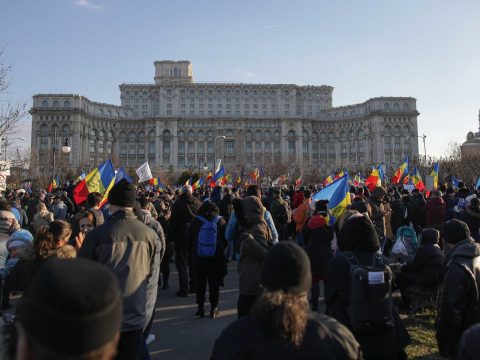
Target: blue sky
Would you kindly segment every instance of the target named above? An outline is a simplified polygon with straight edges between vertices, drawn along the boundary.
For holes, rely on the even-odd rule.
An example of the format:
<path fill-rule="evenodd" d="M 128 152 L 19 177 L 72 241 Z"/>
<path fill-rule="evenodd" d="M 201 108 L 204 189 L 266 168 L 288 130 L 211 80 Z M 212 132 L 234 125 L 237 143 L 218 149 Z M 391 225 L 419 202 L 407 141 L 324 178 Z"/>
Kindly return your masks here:
<path fill-rule="evenodd" d="M 463 141 L 469 129 L 478 131 L 478 111 L 480 107 L 480 21 L 480 1 L 412 0 L 395 1 L 373 0 L 330 1 L 312 0 L 211 1 L 109 0 L 5 0 L 0 2 L 0 46 L 6 46 L 5 58 L 12 66 L 10 93 L 1 95 L 0 101 L 10 98 L 23 99 L 30 103 L 32 95 L 38 93 L 79 93 L 95 101 L 120 104 L 118 84 L 125 82 L 153 82 L 154 71 L 153 60 L 192 60 L 195 81 L 222 81 L 269 83 L 326 84 L 334 87 L 334 106 L 359 103 L 376 96 L 414 96 L 417 100 L 419 133 L 427 134 L 427 153 L 441 156 L 450 141 Z M 21 134 L 29 137 L 28 118 Z"/>

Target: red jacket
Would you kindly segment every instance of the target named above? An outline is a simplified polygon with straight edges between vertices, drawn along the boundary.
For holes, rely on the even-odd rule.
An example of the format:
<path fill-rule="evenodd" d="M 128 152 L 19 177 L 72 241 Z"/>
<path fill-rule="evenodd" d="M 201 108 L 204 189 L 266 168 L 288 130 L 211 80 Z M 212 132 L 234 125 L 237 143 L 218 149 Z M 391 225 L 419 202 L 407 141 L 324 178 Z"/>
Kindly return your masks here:
<path fill-rule="evenodd" d="M 294 193 L 292 201 L 292 209 L 296 209 L 298 207 L 304 202 L 304 197 L 303 192 L 299 191 Z"/>
<path fill-rule="evenodd" d="M 426 226 L 439 225 L 443 224 L 445 217 L 446 209 L 446 205 L 444 201 L 441 197 L 434 197 L 429 200 L 426 205 L 426 213 L 427 217 Z"/>

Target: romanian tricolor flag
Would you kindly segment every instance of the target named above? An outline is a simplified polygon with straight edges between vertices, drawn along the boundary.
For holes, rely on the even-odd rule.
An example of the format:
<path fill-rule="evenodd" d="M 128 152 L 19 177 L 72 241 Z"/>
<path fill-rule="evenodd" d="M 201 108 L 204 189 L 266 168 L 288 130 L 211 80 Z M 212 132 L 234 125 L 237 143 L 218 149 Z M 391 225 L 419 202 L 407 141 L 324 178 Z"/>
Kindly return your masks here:
<path fill-rule="evenodd" d="M 110 189 L 115 183 L 115 172 L 111 160 L 107 160 L 91 172 L 82 180 L 77 184 L 74 190 L 74 199 L 77 205 L 79 205 L 84 202 L 87 198 L 88 194 L 94 192 L 98 192 L 103 195 L 107 194 Z"/>
<path fill-rule="evenodd" d="M 334 177 L 334 180 L 338 180 L 339 179 L 345 175 L 344 170 L 341 170 L 341 171 L 337 173 Z"/>
<path fill-rule="evenodd" d="M 341 178 L 337 180 L 327 187 L 323 189 L 312 197 L 312 202 L 315 202 L 319 200 L 329 200 L 328 207 L 330 211 L 330 225 L 333 225 L 343 214 L 346 210 L 347 206 L 351 204 L 349 182 L 349 178 L 348 173 Z"/>
<path fill-rule="evenodd" d="M 216 183 L 222 180 L 225 175 L 225 171 L 224 166 L 221 166 L 220 168 L 215 174 L 212 178 L 210 182 L 210 187 L 214 187 L 218 184 Z"/>
<path fill-rule="evenodd" d="M 158 186 L 162 183 L 161 182 L 160 178 L 156 177 L 158 178 L 152 178 L 148 180 L 148 183 L 151 185 Z"/>
<path fill-rule="evenodd" d="M 434 178 L 434 187 L 435 189 L 438 188 L 438 184 L 439 168 L 439 163 L 437 162 L 433 165 L 433 169 L 430 175 L 431 176 Z"/>
<path fill-rule="evenodd" d="M 366 179 L 365 184 L 370 191 L 373 191 L 377 186 L 381 186 L 381 182 L 382 180 L 380 172 L 384 172 L 381 169 L 382 165 L 378 166 L 380 167 L 373 167 L 372 171 L 369 177 Z"/>
<path fill-rule="evenodd" d="M 411 178 L 414 185 L 416 189 L 423 192 L 425 190 L 425 186 L 421 176 L 416 166 L 413 171 L 412 178 Z"/>
<path fill-rule="evenodd" d="M 194 190 L 199 188 L 204 184 L 204 180 L 203 177 L 201 177 L 192 185 L 192 189 Z"/>
<path fill-rule="evenodd" d="M 211 172 L 209 172 L 208 176 L 206 178 L 206 183 L 209 183 L 213 178 L 213 173 Z"/>
<path fill-rule="evenodd" d="M 325 180 L 323 184 L 324 186 L 325 187 L 330 184 L 334 181 L 333 174 L 330 174 Z"/>
<path fill-rule="evenodd" d="M 392 184 L 398 184 L 400 181 L 403 175 L 408 173 L 408 169 L 409 159 L 407 155 L 404 160 L 403 162 L 397 170 L 392 178 Z"/>
<path fill-rule="evenodd" d="M 259 178 L 260 174 L 259 176 L 259 169 L 257 168 L 255 169 L 250 173 L 250 177 L 253 182 L 257 182 Z"/>
<path fill-rule="evenodd" d="M 403 180 L 403 184 L 405 185 L 412 184 L 412 181 L 410 175 L 406 175 Z"/>
<path fill-rule="evenodd" d="M 55 189 L 60 186 L 60 179 L 58 175 L 57 175 L 48 186 L 46 190 L 50 193 Z"/>

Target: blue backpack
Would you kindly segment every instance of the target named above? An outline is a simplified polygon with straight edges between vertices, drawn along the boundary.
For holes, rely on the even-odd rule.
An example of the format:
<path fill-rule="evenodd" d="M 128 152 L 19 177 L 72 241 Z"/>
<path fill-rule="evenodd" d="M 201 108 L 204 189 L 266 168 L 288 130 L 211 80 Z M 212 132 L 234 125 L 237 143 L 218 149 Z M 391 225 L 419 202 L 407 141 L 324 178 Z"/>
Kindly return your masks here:
<path fill-rule="evenodd" d="M 216 252 L 217 238 L 217 223 L 222 217 L 218 216 L 211 221 L 209 221 L 201 216 L 196 216 L 202 223 L 199 231 L 197 243 L 197 255 L 200 257 L 214 257 Z"/>

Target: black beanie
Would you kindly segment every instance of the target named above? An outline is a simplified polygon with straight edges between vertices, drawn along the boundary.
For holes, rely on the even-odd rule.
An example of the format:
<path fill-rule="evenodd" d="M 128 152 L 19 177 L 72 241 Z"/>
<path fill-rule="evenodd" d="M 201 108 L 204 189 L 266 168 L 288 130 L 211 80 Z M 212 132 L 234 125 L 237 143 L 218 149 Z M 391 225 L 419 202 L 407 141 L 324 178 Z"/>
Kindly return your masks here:
<path fill-rule="evenodd" d="M 136 190 L 135 186 L 124 179 L 115 184 L 110 191 L 108 197 L 108 201 L 110 204 L 122 207 L 136 207 Z"/>
<path fill-rule="evenodd" d="M 298 294 L 308 290 L 311 285 L 311 272 L 309 259 L 305 251 L 299 246 L 291 242 L 281 242 L 269 250 L 264 260 L 261 273 L 261 282 L 264 288 L 269 291 L 282 290 L 286 293 Z"/>
<path fill-rule="evenodd" d="M 324 200 L 318 200 L 315 204 L 315 210 L 318 212 L 327 212 L 327 209 L 328 201 Z"/>
<path fill-rule="evenodd" d="M 427 228 L 422 230 L 422 237 L 421 244 L 424 245 L 434 245 L 439 243 L 440 234 L 438 230 L 431 228 Z"/>
<path fill-rule="evenodd" d="M 377 252 L 380 248 L 380 244 L 377 232 L 371 220 L 366 216 L 358 214 L 347 219 L 340 230 L 339 239 L 342 246 L 342 251 Z"/>
<path fill-rule="evenodd" d="M 452 244 L 456 244 L 462 241 L 470 238 L 470 232 L 468 227 L 466 223 L 457 219 L 453 219 L 446 222 L 442 227 L 442 236 L 444 240 L 448 243 Z"/>
<path fill-rule="evenodd" d="M 28 294 L 19 302 L 18 309 L 19 320 L 28 335 L 33 340 L 51 349 L 65 354 L 78 355 L 100 348 L 110 341 L 120 332 L 122 320 L 122 299 L 115 275 L 106 267 L 90 260 L 82 259 L 52 259 L 42 266 L 31 284 Z"/>

